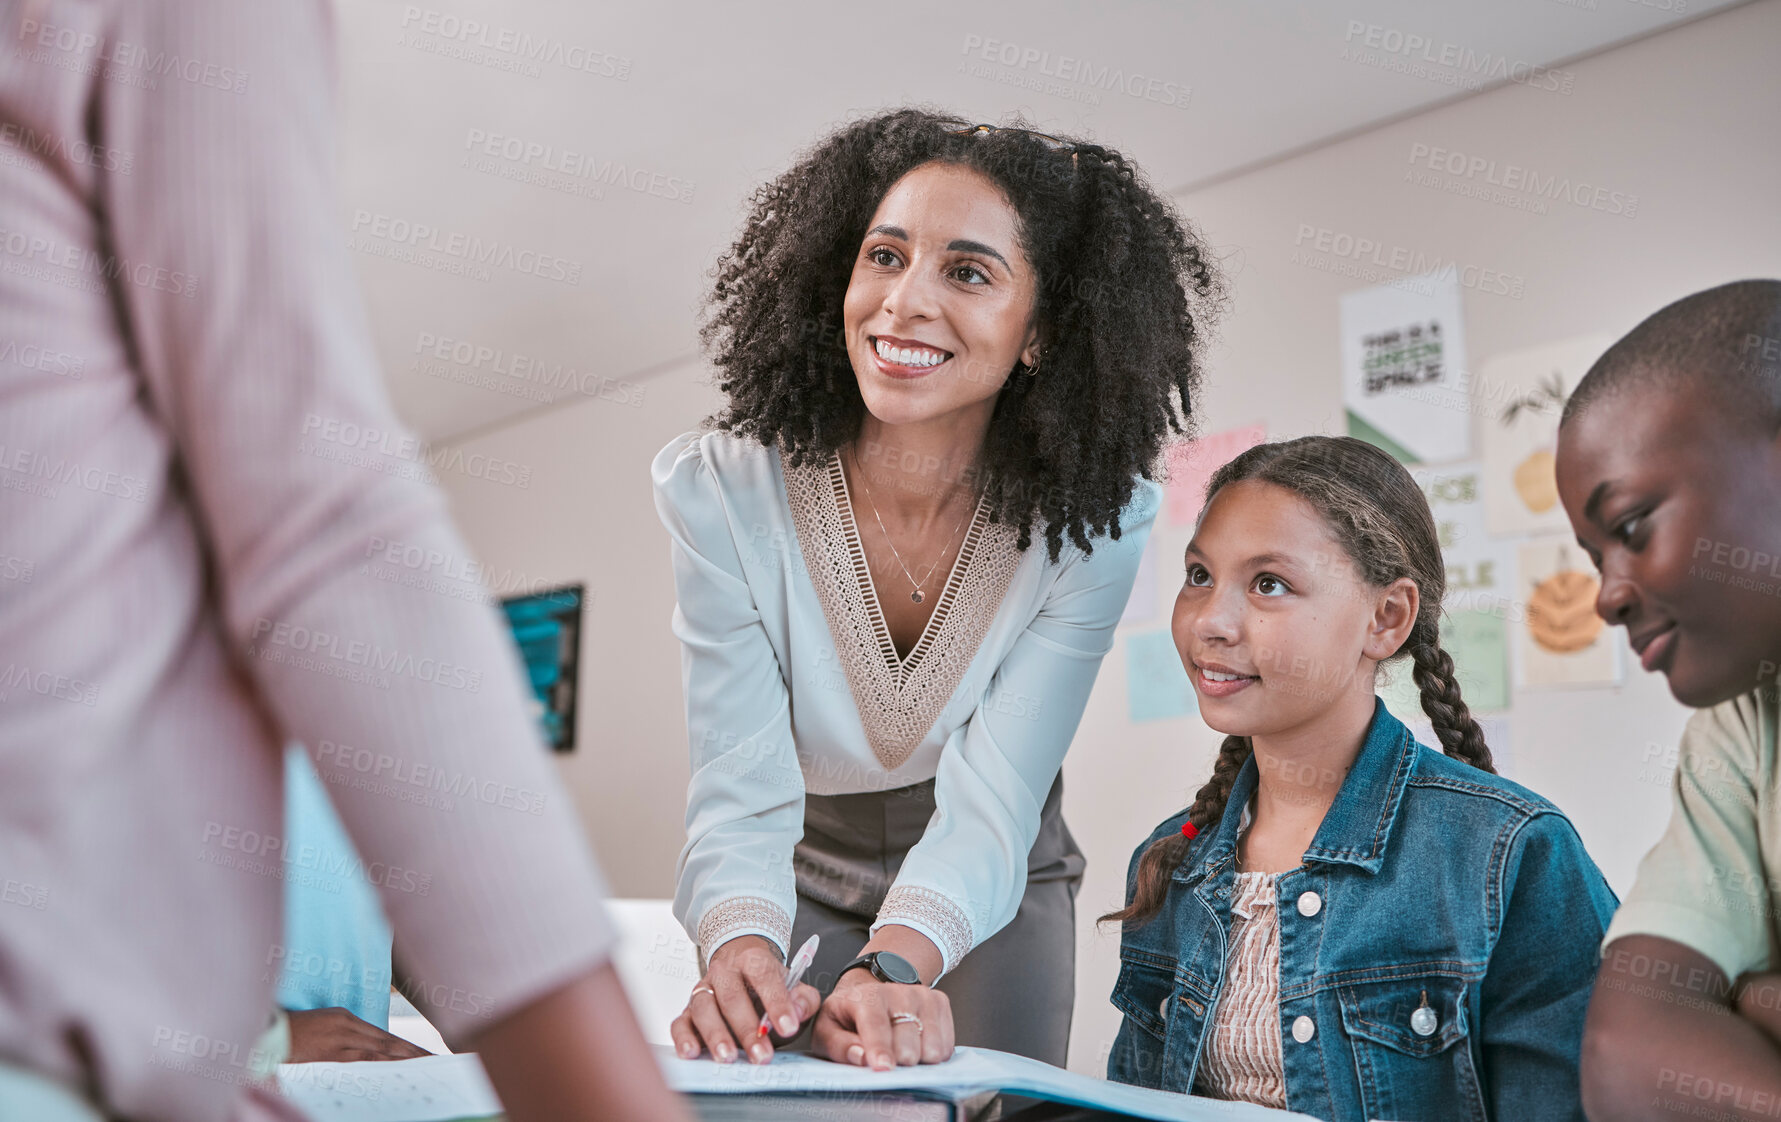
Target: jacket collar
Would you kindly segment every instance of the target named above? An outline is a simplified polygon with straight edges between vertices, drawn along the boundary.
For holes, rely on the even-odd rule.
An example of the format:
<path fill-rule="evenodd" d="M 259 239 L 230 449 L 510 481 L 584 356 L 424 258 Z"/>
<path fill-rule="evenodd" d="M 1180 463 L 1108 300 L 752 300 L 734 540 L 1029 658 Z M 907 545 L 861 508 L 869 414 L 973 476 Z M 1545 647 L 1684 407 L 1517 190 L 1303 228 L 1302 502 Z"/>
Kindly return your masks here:
<path fill-rule="evenodd" d="M 1388 839 L 1415 763 L 1418 748 L 1407 727 L 1390 713 L 1376 696 L 1374 713 L 1362 746 L 1333 803 L 1304 855 L 1306 860 L 1353 865 L 1369 873 L 1377 873 L 1383 864 Z M 1233 857 L 1242 813 L 1257 789 L 1259 773 L 1253 756 L 1245 761 L 1236 778 L 1219 824 L 1199 860 L 1184 868 L 1189 880 L 1206 876 Z"/>

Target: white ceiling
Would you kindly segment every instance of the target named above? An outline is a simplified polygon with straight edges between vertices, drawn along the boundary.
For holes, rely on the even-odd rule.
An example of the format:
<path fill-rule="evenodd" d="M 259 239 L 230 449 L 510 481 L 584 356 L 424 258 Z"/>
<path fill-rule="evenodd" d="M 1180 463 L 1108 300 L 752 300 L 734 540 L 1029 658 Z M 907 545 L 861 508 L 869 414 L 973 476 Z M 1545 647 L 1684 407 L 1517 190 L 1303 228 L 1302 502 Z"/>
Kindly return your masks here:
<path fill-rule="evenodd" d="M 1159 187 L 1182 190 L 1742 0 L 1351 0 L 1347 4 L 1118 0 L 1089 6 L 1051 0 L 910 0 L 893 6 L 788 0 L 770 5 L 589 5 L 585 0 L 340 0 L 343 221 L 355 235 L 355 256 L 398 412 L 426 438 L 444 439 L 638 380 L 697 356 L 696 314 L 714 257 L 731 241 L 749 192 L 839 121 L 904 104 L 931 104 L 977 120 L 999 122 L 1018 110 L 1040 129 L 1089 136 L 1135 158 Z M 600 198 L 577 196 L 465 164 L 475 134 L 576 152 L 647 173 L 636 181 L 646 191 L 606 184 Z M 440 248 L 456 237 L 561 259 L 574 285 L 495 265 L 486 280 L 390 257 L 400 247 L 379 234 L 418 224 Z M 505 372 L 517 355 L 595 376 L 576 389 L 556 389 Z M 417 356 L 424 340 L 450 339 L 484 349 L 480 366 Z M 547 55 L 528 64 L 508 48 L 527 37 Z M 1565 75 L 1533 71 L 1531 82 L 1563 83 Z M 1111 73 L 1138 93 L 1102 88 Z M 660 197 L 691 183 L 690 202 Z M 1082 68 L 1064 79 L 1045 77 L 1062 65 Z M 492 166 L 514 173 L 529 166 L 496 159 Z"/>

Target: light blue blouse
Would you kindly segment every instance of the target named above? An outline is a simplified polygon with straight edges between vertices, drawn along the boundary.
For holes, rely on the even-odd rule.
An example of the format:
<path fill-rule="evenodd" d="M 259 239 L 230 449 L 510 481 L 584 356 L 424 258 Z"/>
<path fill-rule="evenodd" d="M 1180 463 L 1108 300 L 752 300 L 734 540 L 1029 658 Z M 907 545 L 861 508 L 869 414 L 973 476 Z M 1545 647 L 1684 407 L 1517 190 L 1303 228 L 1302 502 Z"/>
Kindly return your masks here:
<path fill-rule="evenodd" d="M 277 989 L 277 1004 L 289 1010 L 309 1010 L 339 1006 L 381 1029 L 388 1029 L 392 972 L 392 932 L 374 888 L 366 878 L 363 863 L 344 828 L 304 747 L 293 743 L 285 748 L 286 853 L 299 858 L 285 869 L 285 935 Z"/>
<path fill-rule="evenodd" d="M 986 527 L 982 550 L 954 574 L 922 640 L 900 666 L 872 599 L 844 588 L 863 568 L 850 548 L 842 478 L 833 468 L 785 469 L 777 451 L 728 433 L 687 433 L 668 444 L 651 464 L 657 509 L 669 533 L 678 600 L 672 628 L 683 644 L 683 678 L 691 759 L 685 844 L 677 865 L 676 915 L 707 956 L 722 942 L 747 933 L 765 936 L 786 953 L 797 903 L 791 851 L 802 835 L 804 797 L 900 788 L 934 778 L 937 810 L 921 841 L 909 851 L 873 927 L 896 922 L 920 931 L 942 950 L 946 971 L 1012 919 L 1025 892 L 1028 854 L 1037 835 L 1041 807 L 1058 772 L 1132 586 L 1162 491 L 1143 479 L 1121 519 L 1122 539 L 1097 538 L 1091 556 L 1066 542 L 1058 562 L 1049 562 L 1042 537 L 1024 553 L 1014 553 L 1010 529 Z M 867 638 L 839 650 L 835 635 Z M 801 541 L 797 523 L 822 529 Z M 885 713 L 909 719 L 898 732 Z M 904 693 L 929 690 L 929 704 Z M 884 650 L 871 650 L 874 627 Z"/>

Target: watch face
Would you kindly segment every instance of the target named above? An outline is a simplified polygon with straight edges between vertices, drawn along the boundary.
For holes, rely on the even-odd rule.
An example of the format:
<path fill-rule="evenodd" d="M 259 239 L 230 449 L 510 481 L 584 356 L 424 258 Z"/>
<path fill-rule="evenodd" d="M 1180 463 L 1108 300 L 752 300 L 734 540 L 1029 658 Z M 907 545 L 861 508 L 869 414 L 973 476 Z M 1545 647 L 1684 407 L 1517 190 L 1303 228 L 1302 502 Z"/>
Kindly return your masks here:
<path fill-rule="evenodd" d="M 904 958 L 892 952 L 877 952 L 874 960 L 877 973 L 890 982 L 902 984 L 920 984 L 919 972 Z"/>

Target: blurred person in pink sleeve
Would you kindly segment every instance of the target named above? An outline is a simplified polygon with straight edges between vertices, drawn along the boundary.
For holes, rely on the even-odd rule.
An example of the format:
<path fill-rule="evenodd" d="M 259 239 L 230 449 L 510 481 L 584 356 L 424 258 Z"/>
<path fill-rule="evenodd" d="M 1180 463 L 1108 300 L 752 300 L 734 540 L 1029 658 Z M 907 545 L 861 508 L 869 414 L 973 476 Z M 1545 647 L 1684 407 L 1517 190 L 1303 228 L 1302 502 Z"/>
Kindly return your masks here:
<path fill-rule="evenodd" d="M 0 0 L 0 1118 L 106 1117 L 191 1122 L 295 1117 L 260 1077 L 277 1055 L 261 1050 L 280 962 L 282 880 L 304 874 L 304 856 L 281 843 L 281 744 L 299 739 L 309 750 L 395 929 L 397 974 L 454 1048 L 479 1050 L 511 1118 L 678 1118 L 614 976 L 601 878 L 524 706 L 518 659 L 486 600 L 378 580 L 377 542 L 467 558 L 419 453 L 386 402 L 338 224 L 332 165 L 331 14 L 324 0 Z M 527 799 L 431 796 L 444 789 L 528 792 Z"/>

